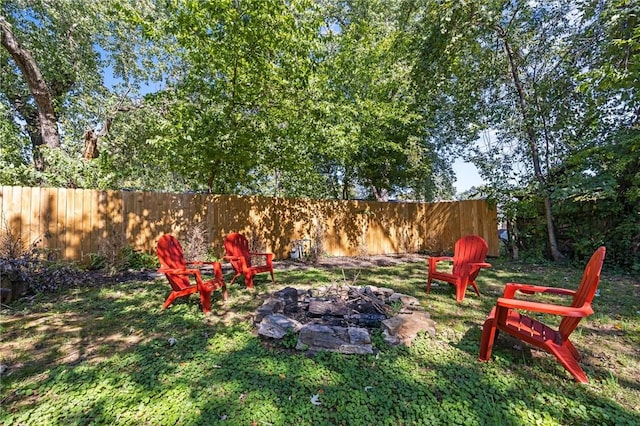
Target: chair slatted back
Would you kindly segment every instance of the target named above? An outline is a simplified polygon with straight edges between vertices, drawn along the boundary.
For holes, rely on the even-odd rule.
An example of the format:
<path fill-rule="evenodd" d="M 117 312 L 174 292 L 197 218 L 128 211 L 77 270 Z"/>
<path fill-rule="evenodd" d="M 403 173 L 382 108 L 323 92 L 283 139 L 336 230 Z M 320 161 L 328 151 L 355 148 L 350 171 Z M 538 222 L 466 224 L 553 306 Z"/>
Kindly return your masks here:
<path fill-rule="evenodd" d="M 574 296 L 571 306 L 578 308 L 586 305 L 590 305 L 594 297 L 600 281 L 600 277 L 606 251 L 606 249 L 603 245 L 596 250 L 590 259 L 584 270 L 581 282 Z M 560 323 L 558 331 L 562 334 L 563 339 L 567 339 L 580 322 L 581 318 L 569 317 L 564 317 Z"/>
<path fill-rule="evenodd" d="M 178 240 L 172 235 L 164 234 L 158 241 L 157 248 L 157 252 L 162 268 L 173 269 L 186 269 L 186 262 L 184 258 L 183 250 Z M 175 274 L 165 273 L 166 276 L 173 289 L 177 291 L 191 286 L 191 284 L 188 276 Z"/>
<path fill-rule="evenodd" d="M 251 258 L 248 240 L 242 234 L 236 233 L 230 233 L 225 237 L 224 244 L 226 255 L 237 257 L 244 257 L 246 261 L 247 266 L 251 267 Z M 236 270 L 241 270 L 240 264 L 236 261 L 231 261 L 232 264 Z"/>
<path fill-rule="evenodd" d="M 470 263 L 485 262 L 486 256 L 488 252 L 488 245 L 484 239 L 475 235 L 468 235 L 461 238 L 455 243 L 454 251 L 452 273 L 454 276 L 460 274 L 464 265 Z M 475 281 L 480 270 L 477 270 L 473 275 L 469 277 L 471 281 Z"/>

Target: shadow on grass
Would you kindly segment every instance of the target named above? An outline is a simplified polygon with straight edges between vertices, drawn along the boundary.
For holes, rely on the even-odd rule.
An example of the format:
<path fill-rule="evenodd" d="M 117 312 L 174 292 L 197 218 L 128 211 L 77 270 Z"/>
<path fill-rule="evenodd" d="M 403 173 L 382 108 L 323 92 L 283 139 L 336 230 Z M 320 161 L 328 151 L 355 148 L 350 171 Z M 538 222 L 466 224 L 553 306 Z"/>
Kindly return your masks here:
<path fill-rule="evenodd" d="M 62 351 L 65 340 L 74 340 L 79 356 L 71 361 L 54 357 L 42 363 L 32 363 L 30 369 L 17 369 L 2 379 L 2 424 L 272 424 L 276 425 L 369 424 L 532 424 L 539 422 L 566 424 L 640 424 L 640 414 L 622 406 L 606 389 L 606 384 L 578 386 L 551 360 L 531 356 L 531 351 L 509 352 L 500 344 L 491 363 L 477 363 L 479 327 L 496 299 L 472 295 L 458 306 L 450 289 L 424 294 L 424 266 L 407 265 L 363 270 L 326 271 L 314 270 L 281 272 L 276 277 L 277 287 L 270 286 L 267 279 L 256 279 L 256 291 L 248 292 L 241 283 L 232 287 L 230 302 L 223 305 L 216 293 L 213 303 L 214 316 L 203 318 L 196 297 L 183 298 L 163 313 L 158 310 L 168 291 L 166 282 L 134 283 L 62 294 L 56 303 L 41 305 L 45 311 L 2 319 L 14 339 L 24 339 L 19 327 L 37 327 L 48 321 L 56 324 L 38 331 L 29 345 L 33 348 L 55 340 Z M 356 285 L 385 285 L 419 298 L 439 324 L 436 339 L 421 335 L 411 348 L 386 346 L 378 332 L 373 338 L 378 354 L 358 357 L 324 352 L 311 356 L 264 344 L 250 325 L 251 314 L 269 293 L 286 286 L 322 285 L 355 281 Z M 637 389 L 618 379 L 615 386 L 633 391 L 629 398 L 638 397 Z M 53 336 L 56 326 L 61 331 L 60 340 Z"/>

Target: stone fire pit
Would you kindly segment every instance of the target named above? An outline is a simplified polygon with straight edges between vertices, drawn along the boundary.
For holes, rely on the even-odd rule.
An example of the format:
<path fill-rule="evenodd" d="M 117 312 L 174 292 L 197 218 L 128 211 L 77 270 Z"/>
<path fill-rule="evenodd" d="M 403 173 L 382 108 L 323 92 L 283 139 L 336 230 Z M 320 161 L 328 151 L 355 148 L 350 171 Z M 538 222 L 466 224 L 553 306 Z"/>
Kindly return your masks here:
<path fill-rule="evenodd" d="M 371 286 L 361 287 L 345 285 L 334 285 L 317 289 L 305 290 L 288 287 L 276 292 L 267 299 L 255 313 L 254 322 L 257 326 L 259 334 L 267 338 L 282 339 L 289 333 L 295 333 L 297 337 L 296 349 L 314 352 L 322 350 L 351 354 L 370 354 L 374 352 L 369 331 L 381 328 L 385 341 L 393 345 L 402 344 L 409 346 L 420 331 L 426 331 L 431 337 L 435 337 L 435 324 L 416 298 L 395 292 L 391 289 Z"/>

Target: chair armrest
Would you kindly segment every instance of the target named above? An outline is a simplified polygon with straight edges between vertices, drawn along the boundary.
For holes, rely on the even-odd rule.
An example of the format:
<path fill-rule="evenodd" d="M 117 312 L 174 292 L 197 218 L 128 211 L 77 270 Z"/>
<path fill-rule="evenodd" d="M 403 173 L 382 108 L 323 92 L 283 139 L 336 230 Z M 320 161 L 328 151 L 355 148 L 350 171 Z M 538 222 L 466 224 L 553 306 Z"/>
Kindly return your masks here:
<path fill-rule="evenodd" d="M 453 257 L 449 256 L 438 256 L 436 257 L 427 257 L 427 258 L 430 262 L 432 261 L 436 262 L 443 261 L 452 261 L 454 260 Z"/>
<path fill-rule="evenodd" d="M 242 256 L 235 256 L 225 255 L 224 257 L 223 255 L 223 260 L 232 261 L 240 261 L 245 258 Z"/>
<path fill-rule="evenodd" d="M 476 262 L 474 263 L 469 263 L 469 265 L 471 265 L 476 268 L 491 268 L 492 266 L 491 264 L 484 262 Z"/>
<path fill-rule="evenodd" d="M 498 307 L 524 310 L 529 311 L 563 316 L 568 317 L 573 317 L 582 318 L 590 315 L 594 312 L 590 304 L 586 304 L 579 308 L 567 306 L 557 305 L 519 300 L 507 298 L 498 298 L 497 303 Z"/>
<path fill-rule="evenodd" d="M 187 265 L 202 266 L 206 265 L 210 265 L 212 267 L 214 276 L 216 280 L 223 280 L 223 277 L 221 263 L 218 261 L 195 261 L 193 262 L 186 262 Z M 198 274 L 201 272 L 198 268 Z"/>
<path fill-rule="evenodd" d="M 217 281 L 222 281 L 222 283 L 224 279 L 223 276 L 221 262 L 217 261 L 213 262 L 211 262 L 214 271 L 214 275 Z"/>
<path fill-rule="evenodd" d="M 185 269 L 179 268 L 181 269 L 169 268 L 161 268 L 156 272 L 161 273 L 169 274 L 184 275 L 191 275 L 198 274 L 199 276 L 200 271 L 197 269 Z"/>
<path fill-rule="evenodd" d="M 179 275 L 186 275 L 191 276 L 192 274 L 195 278 L 198 288 L 202 288 L 203 282 L 201 274 L 199 269 L 181 269 L 165 268 L 161 268 L 157 271 L 160 273 Z"/>
<path fill-rule="evenodd" d="M 430 270 L 435 270 L 436 264 L 439 262 L 444 261 L 453 262 L 453 257 L 449 256 L 439 256 L 435 257 L 428 257 L 427 259 L 429 266 Z"/>
<path fill-rule="evenodd" d="M 481 268 L 487 268 L 492 266 L 491 264 L 484 262 L 469 262 L 471 263 L 466 263 L 462 265 L 460 272 L 458 276 L 460 280 L 468 280 L 470 276 L 478 273 Z"/>
<path fill-rule="evenodd" d="M 491 264 L 483 262 L 477 262 L 473 263 L 467 263 L 462 266 L 462 275 L 465 276 L 470 276 L 477 273 L 481 268 L 487 268 L 491 267 Z"/>
<path fill-rule="evenodd" d="M 572 296 L 576 294 L 574 290 L 559 288 L 533 285 L 527 284 L 511 283 L 507 283 L 504 292 L 503 297 L 508 298 L 514 298 L 516 291 L 518 291 L 526 294 L 543 293 Z"/>
<path fill-rule="evenodd" d="M 252 256 L 264 256 L 266 260 L 266 264 L 269 266 L 272 266 L 273 253 L 266 253 L 254 252 L 250 252 L 252 253 L 248 253 Z"/>

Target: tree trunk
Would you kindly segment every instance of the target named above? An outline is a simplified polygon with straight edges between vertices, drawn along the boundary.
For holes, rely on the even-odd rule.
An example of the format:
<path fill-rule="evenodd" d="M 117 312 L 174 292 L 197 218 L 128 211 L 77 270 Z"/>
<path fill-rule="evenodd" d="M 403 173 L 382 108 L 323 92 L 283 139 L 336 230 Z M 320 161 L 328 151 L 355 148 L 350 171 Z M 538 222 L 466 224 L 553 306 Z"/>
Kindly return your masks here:
<path fill-rule="evenodd" d="M 0 41 L 2 45 L 9 53 L 18 66 L 24 78 L 35 101 L 38 111 L 38 119 L 40 132 L 43 144 L 51 148 L 60 148 L 60 139 L 57 126 L 57 116 L 53 104 L 53 99 L 46 82 L 43 77 L 38 65 L 29 51 L 23 48 L 12 32 L 10 24 L 5 20 L 3 16 L 0 16 Z"/>
<path fill-rule="evenodd" d="M 275 169 L 274 174 L 274 197 L 278 197 L 279 196 L 280 178 L 280 171 L 279 169 Z"/>
<path fill-rule="evenodd" d="M 88 161 L 99 157 L 100 153 L 98 145 L 101 139 L 109 135 L 111 127 L 116 116 L 120 112 L 126 112 L 137 107 L 135 106 L 124 106 L 129 91 L 122 95 L 120 99 L 111 112 L 107 114 L 107 116 L 102 124 L 100 131 L 97 132 L 92 129 L 86 129 L 83 136 L 84 142 L 84 146 L 82 155 L 84 159 Z"/>
<path fill-rule="evenodd" d="M 372 185 L 371 188 L 373 194 L 376 199 L 376 201 L 381 202 L 388 202 L 389 200 L 389 196 L 388 192 L 385 188 L 381 188 L 377 187 L 374 185 Z"/>
<path fill-rule="evenodd" d="M 84 147 L 82 155 L 84 160 L 91 160 L 96 158 L 99 156 L 98 143 L 98 135 L 91 129 L 89 129 L 84 132 Z"/>
<path fill-rule="evenodd" d="M 529 146 L 535 177 L 543 189 L 543 199 L 544 201 L 548 238 L 551 254 L 554 261 L 562 260 L 563 256 L 558 249 L 554 226 L 549 188 L 541 169 L 540 164 L 539 152 L 535 131 L 526 98 L 525 90 L 519 75 L 519 71 L 515 59 L 515 55 L 510 45 L 502 28 L 497 28 L 499 37 L 503 40 L 505 52 L 508 58 L 514 84 L 517 91 L 521 113 Z"/>
<path fill-rule="evenodd" d="M 208 193 L 213 193 L 213 187 L 215 180 L 217 176 L 218 168 L 220 167 L 221 161 L 220 159 L 216 159 L 212 165 L 211 167 L 207 184 L 207 189 Z"/>
<path fill-rule="evenodd" d="M 39 117 L 36 111 L 34 114 L 23 115 L 27 124 L 26 128 L 31 142 L 33 162 L 36 170 L 41 171 L 45 171 L 45 160 L 42 152 L 40 148 L 43 144 L 42 136 L 39 124 Z"/>
<path fill-rule="evenodd" d="M 552 257 L 554 261 L 560 260 L 564 257 L 558 248 L 557 243 L 554 227 L 553 218 L 551 207 L 551 201 L 549 196 L 546 191 L 544 198 L 544 203 L 547 226 L 548 235 Z"/>
<path fill-rule="evenodd" d="M 518 227 L 516 221 L 507 219 L 507 240 L 506 244 L 508 253 L 513 260 L 519 260 L 519 252 L 520 240 Z"/>
<path fill-rule="evenodd" d="M 0 41 L 2 45 L 9 53 L 20 69 L 38 108 L 38 121 L 42 143 L 52 148 L 60 148 L 60 136 L 58 133 L 58 118 L 53 107 L 53 100 L 46 83 L 35 60 L 29 51 L 23 48 L 13 34 L 11 30 L 11 25 L 5 20 L 3 16 L 0 16 Z M 40 158 L 38 153 L 34 151 L 34 159 Z M 33 147 L 37 152 L 37 147 Z M 40 167 L 44 168 L 43 163 Z"/>
<path fill-rule="evenodd" d="M 342 192 L 341 196 L 343 200 L 347 200 L 350 199 L 349 192 L 349 190 L 351 186 L 351 182 L 349 178 L 347 177 L 351 175 L 351 171 L 349 168 L 345 167 L 344 174 L 344 176 L 342 180 L 342 187 L 341 192 Z"/>
<path fill-rule="evenodd" d="M 25 127 L 31 143 L 33 160 L 36 170 L 43 171 L 45 167 L 44 159 L 42 153 L 39 148 L 43 145 L 39 122 L 39 115 L 37 109 L 30 103 L 28 98 L 15 93 L 6 94 L 14 108 L 20 115 L 27 125 Z"/>

